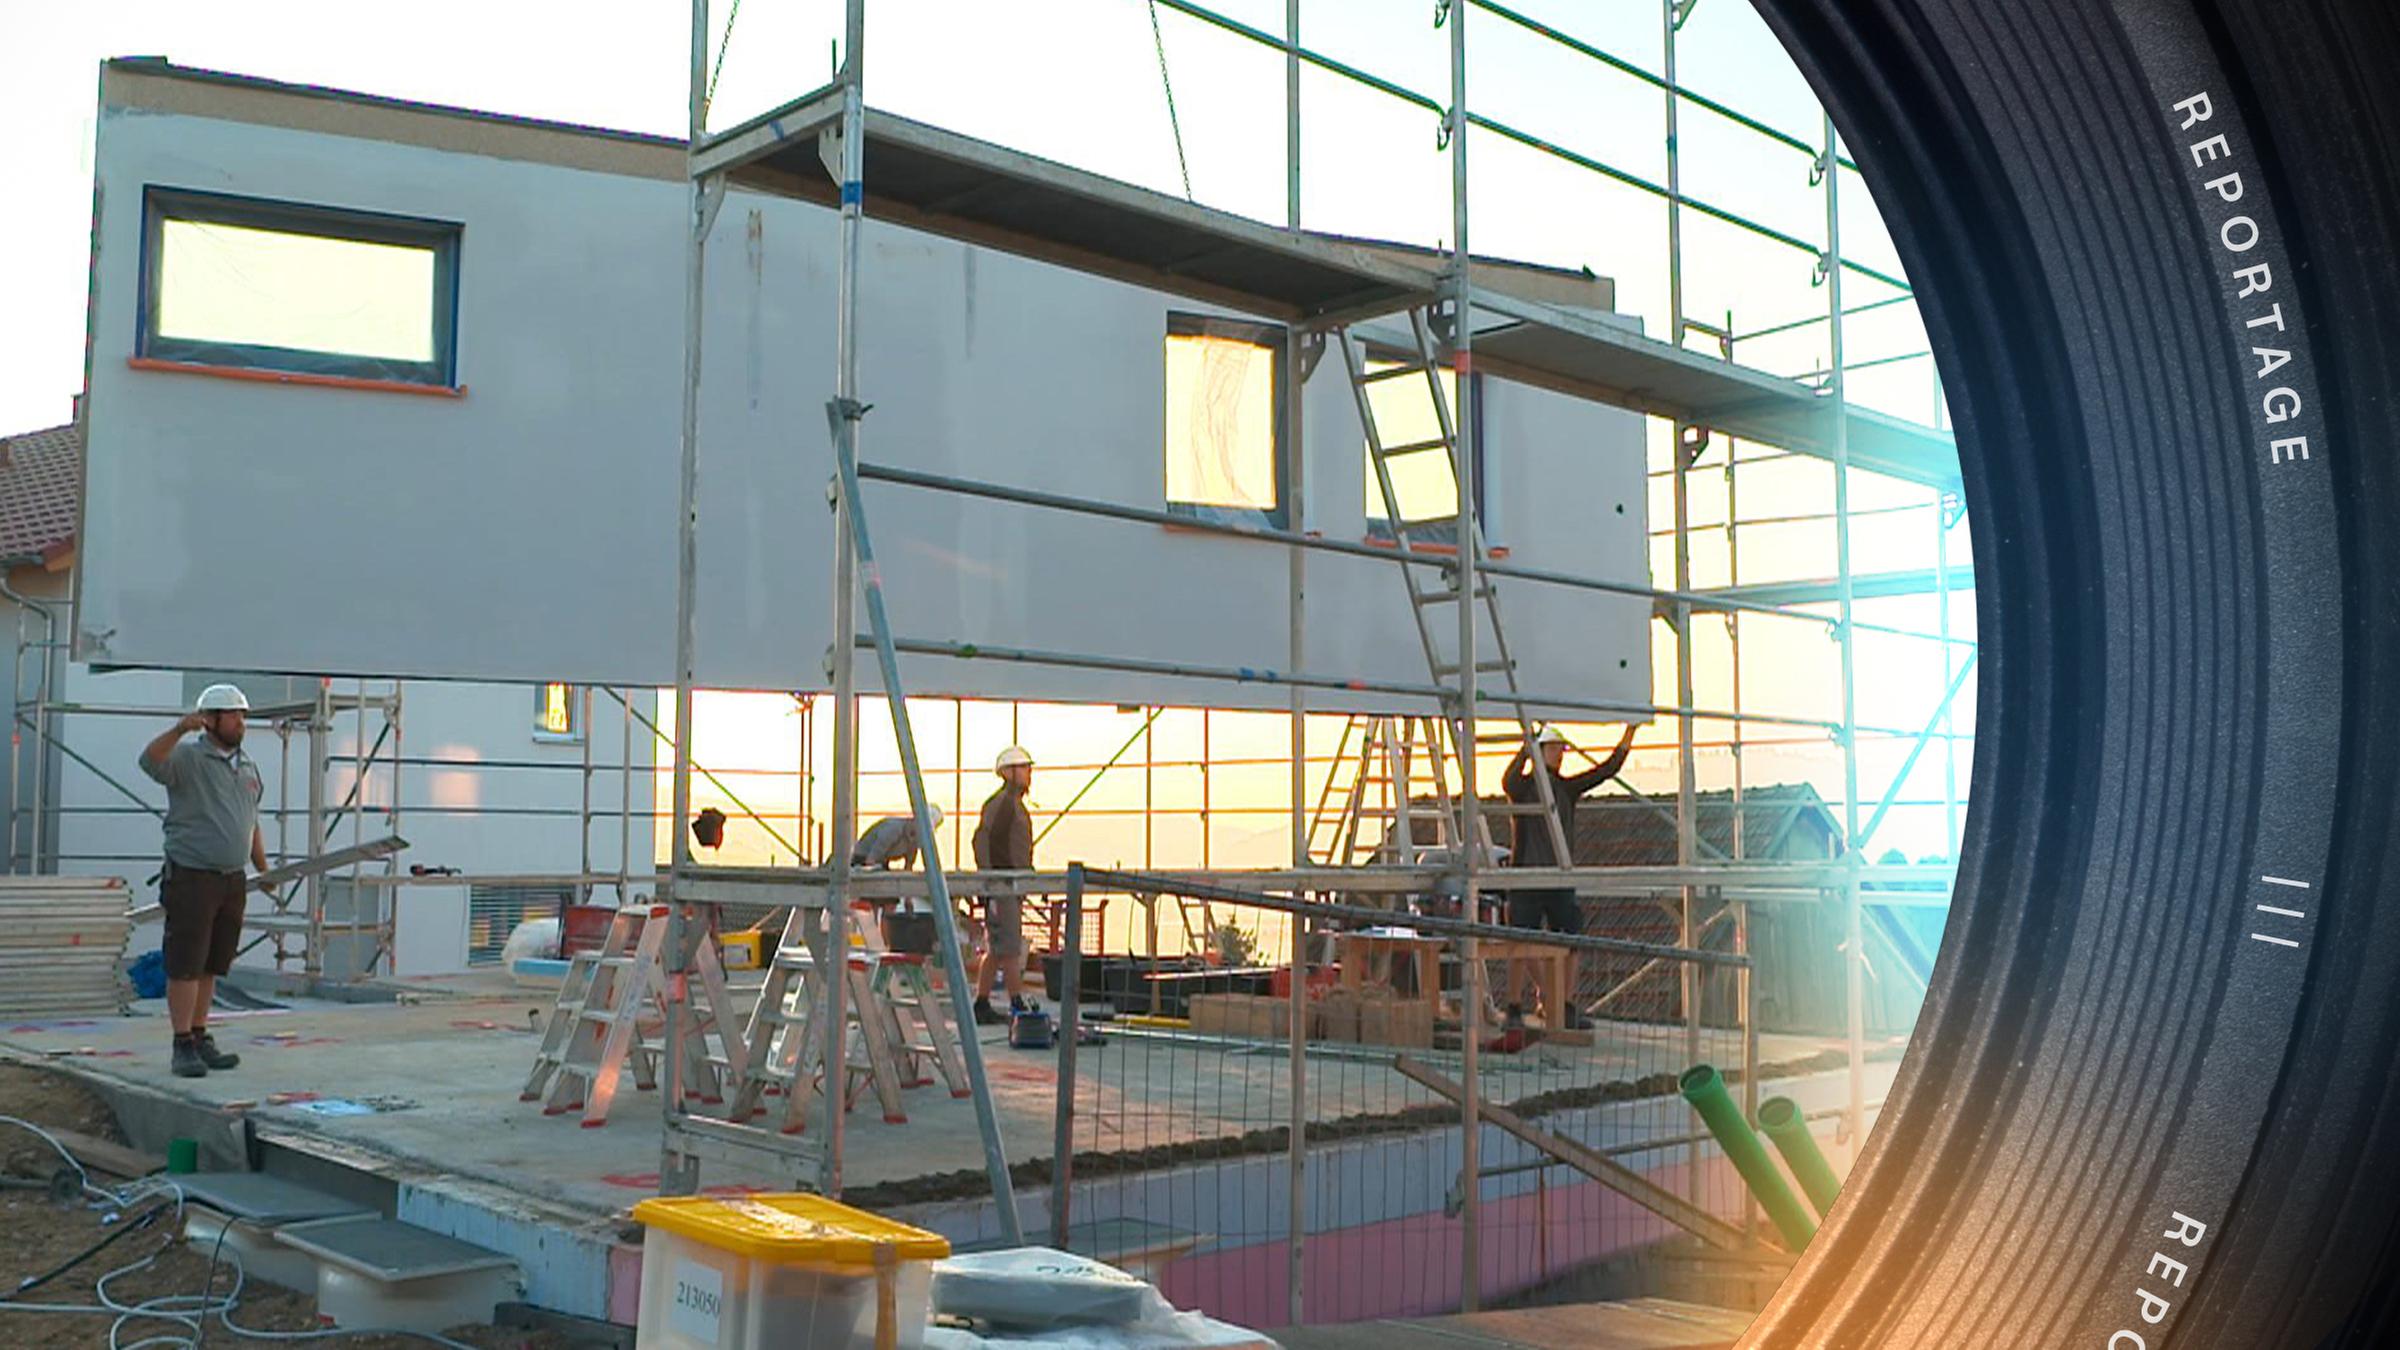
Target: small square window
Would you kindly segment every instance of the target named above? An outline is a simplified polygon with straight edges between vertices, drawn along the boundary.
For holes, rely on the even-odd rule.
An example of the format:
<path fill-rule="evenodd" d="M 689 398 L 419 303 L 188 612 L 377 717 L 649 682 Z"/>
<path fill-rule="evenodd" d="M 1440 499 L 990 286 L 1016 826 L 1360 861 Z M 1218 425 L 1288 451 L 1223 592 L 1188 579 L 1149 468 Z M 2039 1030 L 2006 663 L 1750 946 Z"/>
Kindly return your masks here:
<path fill-rule="evenodd" d="M 579 742 L 583 731 L 581 720 L 581 690 L 576 686 L 563 683 L 545 683 L 535 687 L 534 736 L 536 740 Z"/>
<path fill-rule="evenodd" d="M 1165 495 L 1169 511 L 1201 518 L 1282 529 L 1288 519 L 1282 495 L 1285 479 L 1283 356 L 1286 333 L 1277 326 L 1170 313 L 1165 344 Z"/>
<path fill-rule="evenodd" d="M 1388 451 L 1385 462 L 1399 509 L 1413 543 L 1457 543 L 1458 490 L 1451 449 L 1443 441 L 1443 410 L 1454 420 L 1458 409 L 1456 373 L 1446 369 L 1436 371 L 1443 403 L 1439 410 L 1424 378 L 1391 378 L 1366 385 L 1378 440 Z M 1391 539 L 1396 534 L 1377 474 L 1372 447 L 1362 440 L 1362 474 L 1365 514 L 1371 538 Z M 1483 437 L 1476 436 L 1478 514 L 1483 504 Z M 1370 360 L 1364 363 L 1368 374 L 1399 368 L 1397 362 Z M 1479 396 L 1484 388 L 1478 381 L 1473 388 Z M 1478 430 L 1482 423 L 1479 409 L 1475 413 Z"/>
<path fill-rule="evenodd" d="M 452 224 L 151 187 L 146 194 L 140 356 L 165 361 L 443 386 L 455 384 L 455 322 L 459 226 Z"/>

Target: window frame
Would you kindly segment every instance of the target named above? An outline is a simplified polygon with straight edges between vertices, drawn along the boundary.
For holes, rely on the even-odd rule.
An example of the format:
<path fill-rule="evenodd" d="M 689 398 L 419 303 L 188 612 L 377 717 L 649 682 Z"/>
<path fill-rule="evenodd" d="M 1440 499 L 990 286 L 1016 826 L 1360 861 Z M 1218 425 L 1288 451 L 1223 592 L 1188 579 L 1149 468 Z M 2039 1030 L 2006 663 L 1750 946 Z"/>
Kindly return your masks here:
<path fill-rule="evenodd" d="M 456 389 L 461 223 L 271 199 L 208 192 L 153 184 L 144 187 L 142 252 L 135 347 L 135 359 L 181 365 L 414 385 L 438 389 Z M 341 241 L 427 249 L 435 254 L 432 294 L 433 358 L 424 362 L 269 345 L 166 336 L 158 332 L 165 226 L 170 220 L 222 225 Z"/>
<path fill-rule="evenodd" d="M 1488 387 L 1484 372 L 1476 369 L 1468 377 L 1471 440 L 1474 456 L 1474 517 L 1483 524 L 1486 548 L 1494 546 L 1492 525 L 1488 513 L 1488 469 L 1490 458 L 1486 434 L 1485 400 Z M 1401 524 L 1377 514 L 1382 505 L 1372 487 L 1363 505 L 1368 542 L 1397 544 Z M 1454 518 L 1450 524 L 1427 522 L 1406 526 L 1411 545 L 1455 548 L 1460 541 Z M 1367 483 L 1372 483 L 1373 465 L 1367 457 L 1372 453 L 1363 426 L 1358 446 Z M 1455 420 L 1455 405 L 1448 411 Z"/>
<path fill-rule="evenodd" d="M 1274 480 L 1273 506 L 1265 509 L 1180 502 L 1167 494 L 1166 438 L 1163 415 L 1161 430 L 1161 497 L 1169 514 L 1207 522 L 1283 530 L 1288 528 L 1292 513 L 1289 498 L 1290 472 L 1288 358 L 1291 335 L 1286 325 L 1169 309 L 1160 343 L 1162 364 L 1169 340 L 1179 337 L 1210 337 L 1240 341 L 1268 350 L 1272 360 L 1271 400 L 1272 460 Z"/>
<path fill-rule="evenodd" d="M 535 742 L 550 744 L 581 744 L 585 735 L 583 712 L 582 686 L 570 682 L 546 681 L 532 685 L 535 713 L 531 734 Z M 543 718 L 548 691 L 554 687 L 563 689 L 566 695 L 569 729 L 563 733 L 550 730 L 544 725 Z"/>

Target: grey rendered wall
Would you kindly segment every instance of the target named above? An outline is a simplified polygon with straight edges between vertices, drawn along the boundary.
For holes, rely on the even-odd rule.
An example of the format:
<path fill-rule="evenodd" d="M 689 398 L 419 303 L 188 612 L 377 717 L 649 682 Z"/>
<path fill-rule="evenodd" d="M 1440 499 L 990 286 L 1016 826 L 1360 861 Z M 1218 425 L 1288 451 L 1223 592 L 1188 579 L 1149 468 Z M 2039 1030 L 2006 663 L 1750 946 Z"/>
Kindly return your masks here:
<path fill-rule="evenodd" d="M 660 685 L 671 683 L 683 192 L 678 184 L 177 114 L 109 110 L 101 120 L 89 478 L 78 655 L 102 664 Z M 867 235 L 862 353 L 866 459 L 1152 507 L 1162 504 L 1163 335 L 1170 297 L 880 225 Z M 830 609 L 825 400 L 832 370 L 833 217 L 807 204 L 733 197 L 711 244 L 701 490 L 700 681 L 717 688 L 820 688 Z M 142 187 L 157 184 L 458 221 L 463 225 L 457 398 L 282 386 L 130 369 L 138 302 Z M 1285 552 L 1277 547 L 874 486 L 867 500 L 898 630 L 919 636 L 1227 666 L 1286 667 Z M 1486 405 L 1491 534 L 1523 564 L 1638 583 L 1647 579 L 1642 419 L 1539 391 L 1493 384 Z M 1528 687 L 1584 698 L 1649 702 L 1648 607 L 1645 601 L 1505 583 L 1502 594 Z M 1309 561 L 1309 671 L 1421 683 L 1424 669 L 1393 566 L 1319 554 Z M 1282 707 L 1281 689 L 929 658 L 907 664 L 913 693 Z M 1336 539 L 1364 537 L 1359 431 L 1338 358 L 1328 357 L 1306 388 L 1308 525 Z"/>

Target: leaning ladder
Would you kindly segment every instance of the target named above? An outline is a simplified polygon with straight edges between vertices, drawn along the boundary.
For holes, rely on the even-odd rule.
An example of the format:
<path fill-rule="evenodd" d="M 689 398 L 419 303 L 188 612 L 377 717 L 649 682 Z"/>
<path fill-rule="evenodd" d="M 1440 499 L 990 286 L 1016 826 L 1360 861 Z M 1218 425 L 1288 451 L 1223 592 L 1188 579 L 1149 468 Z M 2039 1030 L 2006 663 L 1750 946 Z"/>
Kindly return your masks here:
<path fill-rule="evenodd" d="M 1454 755 L 1479 752 L 1484 745 L 1509 745 L 1531 757 L 1537 801 L 1487 805 L 1478 813 L 1479 837 L 1471 842 L 1492 856 L 1491 816 L 1539 817 L 1549 834 L 1554 857 L 1566 865 L 1573 855 L 1559 820 L 1549 774 L 1542 772 L 1534 744 L 1537 727 L 1518 680 L 1517 663 L 1509 649 L 1493 579 L 1479 567 L 1474 597 L 1462 595 L 1458 567 L 1443 568 L 1444 584 L 1430 588 L 1419 584 L 1421 565 L 1410 533 L 1416 525 L 1452 523 L 1459 550 L 1471 549 L 1478 564 L 1487 557 L 1480 524 L 1463 491 L 1454 515 L 1410 521 L 1403 514 L 1392 471 L 1393 459 L 1439 449 L 1456 472 L 1456 437 L 1452 413 L 1440 381 L 1441 365 L 1424 308 L 1408 312 L 1414 347 L 1397 360 L 1371 370 L 1362 339 L 1350 328 L 1339 329 L 1339 339 L 1417 632 L 1434 684 L 1445 687 L 1471 661 L 1476 672 L 1499 676 L 1500 686 L 1490 699 L 1512 710 L 1517 726 L 1512 730 L 1487 734 L 1466 722 L 1455 696 L 1444 692 L 1444 710 Z M 1373 386 L 1412 377 L 1422 379 L 1437 422 L 1433 437 L 1388 445 L 1377 427 Z M 1483 604 L 1486 621 L 1477 631 L 1490 634 L 1491 650 L 1447 655 L 1431 613 L 1469 599 Z M 1456 812 L 1444 811 L 1452 839 L 1466 845 L 1463 801 Z"/>
<path fill-rule="evenodd" d="M 1369 863 L 1408 864 L 1418 847 L 1455 848 L 1453 800 L 1443 773 L 1443 718 L 1359 714 L 1350 719 L 1309 830 L 1311 858 L 1325 865 L 1345 867 Z M 1430 803 L 1418 799 L 1419 778 L 1426 777 Z M 1430 831 L 1417 828 L 1420 821 L 1431 827 Z"/>

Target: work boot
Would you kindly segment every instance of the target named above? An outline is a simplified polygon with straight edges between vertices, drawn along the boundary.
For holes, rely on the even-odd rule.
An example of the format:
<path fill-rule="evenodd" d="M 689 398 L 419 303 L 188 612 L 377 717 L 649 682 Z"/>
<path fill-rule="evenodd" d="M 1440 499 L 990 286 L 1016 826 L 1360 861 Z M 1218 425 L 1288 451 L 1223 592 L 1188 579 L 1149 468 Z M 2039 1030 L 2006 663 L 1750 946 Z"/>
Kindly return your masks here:
<path fill-rule="evenodd" d="M 201 1056 L 196 1040 L 186 1036 L 178 1036 L 174 1038 L 171 1071 L 175 1076 L 190 1078 L 204 1077 L 208 1072 L 208 1066 Z"/>
<path fill-rule="evenodd" d="M 1007 1016 L 997 1011 L 987 999 L 977 999 L 972 1007 L 975 1021 L 978 1025 L 989 1026 L 1006 1025 L 1009 1020 Z"/>
<path fill-rule="evenodd" d="M 199 1058 L 209 1070 L 227 1070 L 237 1067 L 240 1062 L 239 1054 L 220 1051 L 211 1034 L 203 1030 L 194 1033 L 194 1043 Z"/>

